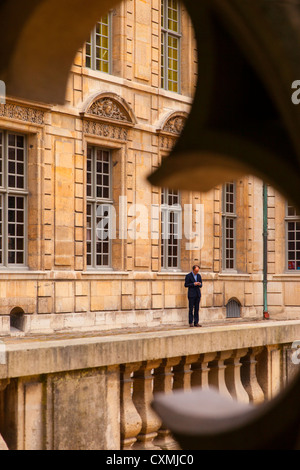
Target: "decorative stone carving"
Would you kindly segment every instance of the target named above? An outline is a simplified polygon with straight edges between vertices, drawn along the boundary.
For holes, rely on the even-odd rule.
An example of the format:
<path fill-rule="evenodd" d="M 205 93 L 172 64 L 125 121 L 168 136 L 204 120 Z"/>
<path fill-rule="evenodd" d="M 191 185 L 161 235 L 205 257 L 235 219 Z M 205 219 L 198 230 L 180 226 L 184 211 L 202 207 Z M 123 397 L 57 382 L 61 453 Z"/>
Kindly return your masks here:
<path fill-rule="evenodd" d="M 118 103 L 114 100 L 108 97 L 104 97 L 97 100 L 91 105 L 87 111 L 87 114 L 96 116 L 102 118 L 131 123 L 130 117 L 123 107 Z"/>
<path fill-rule="evenodd" d="M 175 144 L 185 125 L 187 119 L 185 115 L 177 114 L 173 114 L 165 123 L 161 128 L 156 131 L 159 135 L 159 147 L 163 149 L 172 150 Z"/>
<path fill-rule="evenodd" d="M 183 116 L 174 116 L 169 119 L 164 126 L 162 130 L 164 132 L 168 132 L 173 134 L 180 135 L 184 127 L 186 122 L 186 118 Z"/>
<path fill-rule="evenodd" d="M 160 148 L 168 149 L 172 149 L 174 146 L 176 142 L 176 139 L 172 137 L 162 135 L 160 138 L 159 142 Z"/>
<path fill-rule="evenodd" d="M 0 117 L 6 117 L 41 125 L 44 123 L 44 112 L 40 110 L 19 105 L 6 103 L 8 104 L 0 104 Z"/>
<path fill-rule="evenodd" d="M 127 141 L 128 139 L 128 130 L 125 128 L 97 122 L 87 120 L 83 120 L 83 129 L 84 133 L 95 135 L 99 136 L 118 140 Z"/>

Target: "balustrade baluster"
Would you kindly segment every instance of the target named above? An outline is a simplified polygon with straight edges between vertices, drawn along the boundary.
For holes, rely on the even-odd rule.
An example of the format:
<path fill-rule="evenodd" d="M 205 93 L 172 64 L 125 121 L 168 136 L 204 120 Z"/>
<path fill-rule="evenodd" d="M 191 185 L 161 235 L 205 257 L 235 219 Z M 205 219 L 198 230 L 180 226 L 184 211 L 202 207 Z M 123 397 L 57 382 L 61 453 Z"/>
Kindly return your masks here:
<path fill-rule="evenodd" d="M 173 367 L 174 376 L 174 380 L 173 389 L 177 389 L 190 390 L 191 386 L 191 377 L 192 373 L 191 364 L 197 362 L 199 359 L 199 355 L 193 355 L 189 356 L 183 356 L 179 364 Z"/>
<path fill-rule="evenodd" d="M 121 450 L 131 450 L 133 445 L 137 440 L 137 436 L 140 432 L 142 428 L 142 419 L 137 411 L 132 399 L 132 394 L 133 378 L 131 377 L 134 372 L 140 368 L 141 363 L 136 363 L 132 364 L 127 364 L 121 365 L 120 371 L 121 373 L 121 414 Z"/>
<path fill-rule="evenodd" d="M 133 401 L 138 412 L 142 420 L 142 427 L 140 432 L 137 437 L 137 441 L 132 448 L 141 450 L 146 449 L 160 449 L 152 441 L 157 437 L 157 433 L 162 424 L 161 421 L 151 407 L 151 403 L 153 399 L 153 377 L 152 370 L 157 368 L 161 365 L 161 360 L 157 360 L 155 361 L 144 361 L 139 369 L 134 372 L 133 393 Z"/>
<path fill-rule="evenodd" d="M 232 398 L 230 393 L 228 390 L 225 379 L 225 372 L 226 366 L 223 362 L 231 357 L 233 350 L 218 352 L 216 359 L 209 363 L 209 367 L 210 369 L 208 374 L 209 378 L 209 385 L 217 388 L 220 393 L 228 398 Z"/>
<path fill-rule="evenodd" d="M 191 381 L 191 387 L 200 386 L 204 389 L 209 388 L 209 384 L 208 375 L 210 369 L 207 364 L 212 361 L 216 358 L 217 353 L 205 353 L 201 354 L 199 360 L 195 363 L 191 365 L 192 372 Z"/>
<path fill-rule="evenodd" d="M 0 380 L 0 393 L 4 391 L 9 383 L 10 383 L 10 379 L 2 379 L 4 380 Z M 4 450 L 8 450 L 8 447 L 1 434 L 0 435 L 0 451 Z M 0 414 L 5 413 L 5 406 L 3 406 L 3 403 L 1 399 L 0 404 Z M 2 417 L 1 415 L 0 420 L 2 424 L 5 420 L 4 421 L 3 416 Z"/>
<path fill-rule="evenodd" d="M 264 393 L 262 389 L 257 380 L 256 367 L 257 361 L 256 356 L 260 354 L 263 348 L 261 347 L 255 347 L 249 349 L 248 354 L 242 359 L 241 378 L 243 385 L 249 396 L 250 402 L 257 404 L 264 402 Z"/>
<path fill-rule="evenodd" d="M 227 387 L 232 397 L 233 398 L 240 402 L 248 404 L 249 402 L 249 396 L 242 383 L 241 378 L 241 368 L 242 364 L 239 360 L 246 355 L 249 349 L 245 348 L 241 349 L 235 350 L 230 358 L 226 360 L 225 364 L 226 364 L 225 378 Z"/>
<path fill-rule="evenodd" d="M 160 367 L 156 368 L 154 372 L 154 388 L 153 390 L 154 394 L 158 392 L 172 393 L 173 387 L 173 379 L 174 373 L 172 372 L 172 368 L 177 365 L 178 365 L 181 360 L 181 357 L 172 358 L 164 359 Z M 162 425 L 158 431 L 158 435 L 154 442 L 154 444 L 164 450 L 179 449 L 179 445 L 177 443 L 173 438 L 169 430 Z"/>

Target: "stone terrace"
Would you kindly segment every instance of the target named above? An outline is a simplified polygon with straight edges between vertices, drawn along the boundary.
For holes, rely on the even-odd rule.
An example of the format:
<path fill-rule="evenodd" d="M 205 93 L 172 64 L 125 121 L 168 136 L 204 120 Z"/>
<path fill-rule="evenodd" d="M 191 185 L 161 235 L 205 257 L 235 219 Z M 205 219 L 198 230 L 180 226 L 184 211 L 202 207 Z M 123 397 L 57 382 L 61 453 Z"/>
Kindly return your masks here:
<path fill-rule="evenodd" d="M 238 321 L 194 329 L 167 326 L 152 328 L 132 328 L 99 333 L 70 333 L 47 335 L 32 335 L 20 337 L 3 337 L 0 350 L 0 431 L 9 449 L 127 449 L 176 448 L 177 445 L 151 408 L 153 393 L 161 392 L 169 393 L 176 389 L 188 390 L 191 386 L 216 387 L 222 394 L 245 403 L 260 403 L 275 396 L 289 381 L 298 368 L 291 362 L 292 343 L 300 338 L 300 321 L 260 321 L 252 322 Z"/>

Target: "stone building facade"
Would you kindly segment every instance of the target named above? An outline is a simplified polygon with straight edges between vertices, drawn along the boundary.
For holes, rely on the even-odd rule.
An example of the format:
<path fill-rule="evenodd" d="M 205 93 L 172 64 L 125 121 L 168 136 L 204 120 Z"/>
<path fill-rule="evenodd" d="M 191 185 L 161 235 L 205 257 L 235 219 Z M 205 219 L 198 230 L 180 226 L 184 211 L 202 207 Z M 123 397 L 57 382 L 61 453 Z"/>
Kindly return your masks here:
<path fill-rule="evenodd" d="M 197 57 L 192 24 L 183 6 L 172 0 L 155 1 L 127 0 L 99 21 L 87 42 L 78 52 L 71 67 L 65 106 L 23 101 L 8 97 L 5 105 L 0 105 L 1 207 L 0 335 L 71 330 L 91 331 L 124 327 L 187 324 L 187 297 L 183 279 L 193 264 L 199 264 L 203 280 L 200 322 L 222 321 L 233 316 L 243 319 L 261 319 L 263 315 L 263 182 L 251 176 L 216 187 L 207 194 L 170 191 L 150 186 L 145 179 L 170 152 L 181 132 L 190 110 L 196 85 Z M 268 186 L 267 298 L 268 311 L 273 319 L 298 318 L 300 307 L 300 221 L 297 213 L 278 192 Z M 182 238 L 175 236 L 189 210 L 190 231 L 199 235 L 197 243 L 191 248 L 192 240 L 182 227 Z M 115 220 L 110 239 L 98 237 L 104 232 L 107 214 Z M 163 226 L 170 228 L 170 236 L 163 236 Z"/>

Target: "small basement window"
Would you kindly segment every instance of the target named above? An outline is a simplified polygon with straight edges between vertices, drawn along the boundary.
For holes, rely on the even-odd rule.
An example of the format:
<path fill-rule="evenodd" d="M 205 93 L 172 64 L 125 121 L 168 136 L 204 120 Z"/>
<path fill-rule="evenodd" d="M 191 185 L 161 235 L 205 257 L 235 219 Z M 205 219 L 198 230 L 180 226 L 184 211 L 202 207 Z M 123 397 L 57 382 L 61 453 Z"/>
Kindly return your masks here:
<path fill-rule="evenodd" d="M 230 299 L 227 304 L 226 307 L 226 318 L 239 318 L 241 315 L 241 305 L 238 301 L 234 299 Z"/>
<path fill-rule="evenodd" d="M 10 327 L 11 331 L 17 330 L 22 331 L 24 331 L 24 310 L 20 307 L 16 307 L 12 309 L 10 313 Z"/>

